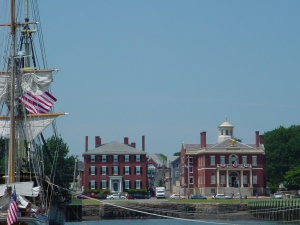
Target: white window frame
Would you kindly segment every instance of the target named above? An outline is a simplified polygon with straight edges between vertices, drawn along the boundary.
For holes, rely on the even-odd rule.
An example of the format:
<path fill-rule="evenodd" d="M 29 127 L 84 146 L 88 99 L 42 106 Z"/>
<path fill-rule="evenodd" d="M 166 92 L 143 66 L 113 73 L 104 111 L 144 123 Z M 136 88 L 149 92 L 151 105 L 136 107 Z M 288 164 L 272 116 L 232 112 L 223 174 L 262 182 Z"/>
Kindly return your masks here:
<path fill-rule="evenodd" d="M 95 180 L 90 180 L 90 187 L 91 189 L 95 189 L 96 187 L 96 185 Z"/>
<path fill-rule="evenodd" d="M 136 162 L 140 162 L 141 160 L 141 155 L 137 155 L 135 156 Z"/>
<path fill-rule="evenodd" d="M 107 167 L 106 166 L 102 166 L 102 171 L 101 175 L 107 175 Z"/>
<path fill-rule="evenodd" d="M 225 156 L 220 156 L 220 164 L 223 165 L 225 164 Z"/>
<path fill-rule="evenodd" d="M 179 177 L 180 176 L 180 172 L 179 171 L 175 171 L 175 177 Z"/>
<path fill-rule="evenodd" d="M 194 184 L 194 177 L 193 176 L 191 177 L 190 175 L 189 180 L 189 184 Z"/>
<path fill-rule="evenodd" d="M 118 172 L 119 167 L 117 166 L 113 166 L 113 175 L 119 175 Z"/>
<path fill-rule="evenodd" d="M 96 167 L 94 166 L 90 166 L 90 175 L 96 175 Z"/>
<path fill-rule="evenodd" d="M 210 164 L 211 166 L 215 166 L 215 157 L 216 156 L 212 155 L 210 157 Z"/>
<path fill-rule="evenodd" d="M 193 166 L 189 166 L 189 173 L 193 173 Z"/>
<path fill-rule="evenodd" d="M 130 158 L 129 155 L 125 155 L 124 157 L 124 161 L 127 162 L 129 162 Z"/>
<path fill-rule="evenodd" d="M 101 159 L 102 157 L 101 162 L 107 162 L 107 156 L 106 155 L 102 155 Z"/>
<path fill-rule="evenodd" d="M 96 160 L 96 156 L 94 155 L 90 155 L 90 162 L 95 162 Z"/>
<path fill-rule="evenodd" d="M 258 184 L 258 179 L 257 174 L 253 174 L 252 176 L 252 180 L 253 184 Z"/>
<path fill-rule="evenodd" d="M 107 181 L 106 180 L 102 180 L 101 183 L 102 183 L 101 187 L 102 185 L 102 189 L 107 189 Z"/>
<path fill-rule="evenodd" d="M 141 175 L 141 166 L 136 166 L 136 175 Z"/>
<path fill-rule="evenodd" d="M 113 155 L 113 162 L 118 162 L 118 155 Z"/>
<path fill-rule="evenodd" d="M 244 164 L 248 164 L 247 161 L 247 156 L 242 156 L 242 163 Z"/>
<path fill-rule="evenodd" d="M 189 164 L 193 164 L 193 157 L 188 156 L 190 157 L 188 157 L 189 163 Z"/>
<path fill-rule="evenodd" d="M 129 166 L 125 166 L 124 169 L 124 173 L 125 171 L 124 175 L 130 175 L 130 167 Z"/>
<path fill-rule="evenodd" d="M 211 184 L 216 184 L 216 178 L 215 174 L 211 174 Z"/>
<path fill-rule="evenodd" d="M 125 180 L 124 183 L 124 189 L 129 189 L 130 187 L 130 181 L 129 180 Z"/>
<path fill-rule="evenodd" d="M 226 180 L 226 178 L 225 174 L 221 174 L 220 181 L 221 184 L 225 184 Z"/>
<path fill-rule="evenodd" d="M 257 166 L 257 156 L 252 156 L 252 164 L 253 166 Z"/>
<path fill-rule="evenodd" d="M 141 189 L 141 180 L 137 180 L 135 181 L 136 183 L 136 189 Z"/>

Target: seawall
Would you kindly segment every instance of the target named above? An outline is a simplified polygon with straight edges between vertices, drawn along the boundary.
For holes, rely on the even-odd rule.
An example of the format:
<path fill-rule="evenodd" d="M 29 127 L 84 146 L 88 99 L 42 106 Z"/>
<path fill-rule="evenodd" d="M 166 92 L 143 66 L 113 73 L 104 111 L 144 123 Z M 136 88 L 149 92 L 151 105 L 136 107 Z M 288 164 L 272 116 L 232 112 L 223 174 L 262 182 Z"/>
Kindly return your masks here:
<path fill-rule="evenodd" d="M 247 218 L 251 218 L 251 216 L 247 211 L 247 204 L 223 204 L 213 203 L 209 204 L 205 203 L 144 203 L 127 202 L 129 203 L 116 204 L 116 205 L 109 203 L 110 204 L 94 205 L 86 205 L 82 206 L 82 220 L 96 220 L 109 219 L 152 218 L 163 218 L 174 217 L 178 218 L 199 219 L 235 219 L 241 216 L 245 219 Z"/>

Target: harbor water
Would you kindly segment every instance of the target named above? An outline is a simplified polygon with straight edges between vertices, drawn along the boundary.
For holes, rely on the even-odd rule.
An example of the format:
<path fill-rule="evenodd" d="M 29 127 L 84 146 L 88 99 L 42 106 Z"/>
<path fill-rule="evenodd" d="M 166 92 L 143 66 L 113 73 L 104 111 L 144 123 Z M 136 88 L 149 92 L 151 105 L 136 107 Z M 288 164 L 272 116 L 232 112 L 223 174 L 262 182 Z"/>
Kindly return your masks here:
<path fill-rule="evenodd" d="M 272 221 L 247 220 L 242 220 L 242 218 L 237 218 L 237 220 L 200 220 L 178 219 L 129 219 L 107 220 L 90 221 L 74 222 L 68 222 L 64 224 L 67 225 L 142 225 L 191 225 L 196 224 L 203 225 L 207 224 L 212 225 L 254 225 L 252 224 L 259 225 L 272 225 L 283 224 Z"/>

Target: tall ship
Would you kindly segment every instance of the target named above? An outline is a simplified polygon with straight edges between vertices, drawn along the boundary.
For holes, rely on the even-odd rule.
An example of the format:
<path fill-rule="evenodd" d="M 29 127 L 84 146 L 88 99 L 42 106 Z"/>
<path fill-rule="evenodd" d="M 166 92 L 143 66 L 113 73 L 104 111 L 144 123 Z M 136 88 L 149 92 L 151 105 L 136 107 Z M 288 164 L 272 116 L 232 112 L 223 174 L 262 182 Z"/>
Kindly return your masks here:
<path fill-rule="evenodd" d="M 45 52 L 45 46 L 43 40 L 40 16 L 38 9 L 37 0 L 1 0 L 0 27 L 0 45 L 0 100 L 1 104 L 0 111 L 0 172 L 1 176 L 0 183 L 0 225 L 5 224 L 61 225 L 65 222 L 64 209 L 67 199 L 61 192 L 60 188 L 54 184 L 55 170 L 55 159 L 52 160 L 51 173 L 45 174 L 46 165 L 42 162 L 48 149 L 46 137 L 43 132 L 55 139 L 59 138 L 56 128 L 56 119 L 67 113 L 61 112 L 54 112 L 54 105 L 57 100 L 51 90 L 51 85 L 53 81 L 53 77 L 57 70 L 48 67 Z M 53 147 L 59 152 L 59 146 Z"/>

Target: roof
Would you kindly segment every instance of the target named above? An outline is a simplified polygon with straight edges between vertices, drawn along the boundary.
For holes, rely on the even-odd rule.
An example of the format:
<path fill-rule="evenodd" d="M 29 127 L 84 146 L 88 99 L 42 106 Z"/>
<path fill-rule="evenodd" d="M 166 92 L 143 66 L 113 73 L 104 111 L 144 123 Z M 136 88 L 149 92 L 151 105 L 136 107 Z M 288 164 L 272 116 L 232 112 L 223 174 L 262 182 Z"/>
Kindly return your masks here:
<path fill-rule="evenodd" d="M 116 154 L 120 155 L 131 154 L 146 154 L 146 152 L 145 151 L 134 148 L 131 146 L 114 141 L 106 144 L 103 144 L 94 149 L 90 150 L 87 152 L 83 153 L 83 157 L 85 155 L 103 155 Z"/>
<path fill-rule="evenodd" d="M 165 165 L 166 163 L 166 161 L 158 154 L 147 154 L 148 158 L 150 158 L 154 161 L 159 165 Z"/>

